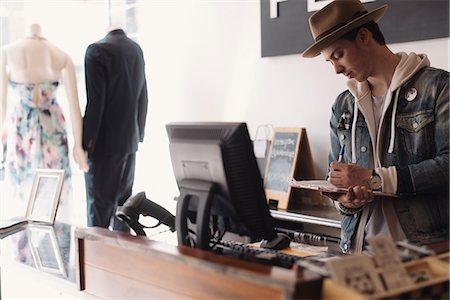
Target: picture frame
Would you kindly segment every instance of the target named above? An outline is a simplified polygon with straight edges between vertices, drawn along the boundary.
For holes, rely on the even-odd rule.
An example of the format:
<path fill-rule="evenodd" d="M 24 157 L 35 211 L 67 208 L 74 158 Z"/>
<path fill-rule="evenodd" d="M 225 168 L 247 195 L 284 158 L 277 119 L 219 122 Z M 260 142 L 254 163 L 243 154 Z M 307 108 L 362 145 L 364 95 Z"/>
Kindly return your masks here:
<path fill-rule="evenodd" d="M 65 171 L 58 169 L 37 169 L 35 175 L 30 195 L 26 216 L 29 221 L 34 221 L 53 224 L 55 219 L 56 214 L 60 199 L 65 175 Z"/>
<path fill-rule="evenodd" d="M 38 225 L 34 224 L 27 227 L 27 233 L 32 255 L 37 269 L 44 272 L 61 276 L 66 279 L 67 273 L 63 261 L 60 250 L 53 227 L 46 225 Z"/>

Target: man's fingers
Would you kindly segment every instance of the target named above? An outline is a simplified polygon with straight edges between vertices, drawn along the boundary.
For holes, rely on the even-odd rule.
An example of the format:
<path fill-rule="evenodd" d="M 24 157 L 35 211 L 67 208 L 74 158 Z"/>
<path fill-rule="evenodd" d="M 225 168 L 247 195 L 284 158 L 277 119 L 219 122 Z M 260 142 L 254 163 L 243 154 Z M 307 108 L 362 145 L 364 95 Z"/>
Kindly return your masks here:
<path fill-rule="evenodd" d="M 368 203 L 372 202 L 374 198 L 372 190 L 371 190 L 365 186 L 350 186 L 346 195 L 343 199 L 339 199 L 345 206 L 353 208 L 360 207 Z"/>
<path fill-rule="evenodd" d="M 355 199 L 354 187 L 350 186 L 348 189 L 347 195 L 347 199 L 350 203 L 351 202 Z"/>

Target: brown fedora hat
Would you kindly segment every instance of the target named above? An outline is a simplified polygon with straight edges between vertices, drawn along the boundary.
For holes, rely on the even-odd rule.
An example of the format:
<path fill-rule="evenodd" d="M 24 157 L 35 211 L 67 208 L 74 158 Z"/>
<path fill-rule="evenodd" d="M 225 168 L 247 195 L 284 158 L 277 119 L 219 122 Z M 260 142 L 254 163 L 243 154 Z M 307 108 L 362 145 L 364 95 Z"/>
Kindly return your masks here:
<path fill-rule="evenodd" d="M 309 17 L 309 21 L 310 29 L 315 42 L 302 53 L 302 57 L 313 57 L 318 56 L 323 49 L 350 31 L 370 21 L 377 21 L 384 15 L 387 5 L 384 5 L 370 12 L 365 7 L 359 0 L 335 0 L 330 3 Z"/>

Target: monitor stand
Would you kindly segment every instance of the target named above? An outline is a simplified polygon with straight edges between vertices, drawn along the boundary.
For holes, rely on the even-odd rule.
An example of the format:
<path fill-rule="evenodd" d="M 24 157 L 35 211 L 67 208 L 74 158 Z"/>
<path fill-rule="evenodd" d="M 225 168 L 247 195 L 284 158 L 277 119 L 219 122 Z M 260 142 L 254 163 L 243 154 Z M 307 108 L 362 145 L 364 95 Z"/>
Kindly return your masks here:
<path fill-rule="evenodd" d="M 209 250 L 210 246 L 209 225 L 210 214 L 212 203 L 217 186 L 214 182 L 186 179 L 181 182 L 179 187 L 180 191 L 180 195 L 177 200 L 177 204 L 175 222 L 178 244 Z M 189 235 L 188 221 L 189 213 L 189 205 L 193 199 L 197 199 L 196 216 L 196 238 L 195 243 L 190 242 L 192 241 Z"/>

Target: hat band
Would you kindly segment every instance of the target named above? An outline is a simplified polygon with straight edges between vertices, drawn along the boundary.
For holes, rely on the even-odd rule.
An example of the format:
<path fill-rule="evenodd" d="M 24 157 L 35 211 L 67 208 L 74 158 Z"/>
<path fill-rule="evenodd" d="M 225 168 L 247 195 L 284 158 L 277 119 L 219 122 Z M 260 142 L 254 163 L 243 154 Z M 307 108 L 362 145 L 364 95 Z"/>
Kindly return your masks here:
<path fill-rule="evenodd" d="M 353 21 L 359 17 L 367 13 L 368 11 L 359 11 L 353 15 L 349 21 L 340 23 L 325 31 L 318 35 L 315 39 L 316 43 L 318 41 L 329 34 L 340 28 Z"/>

